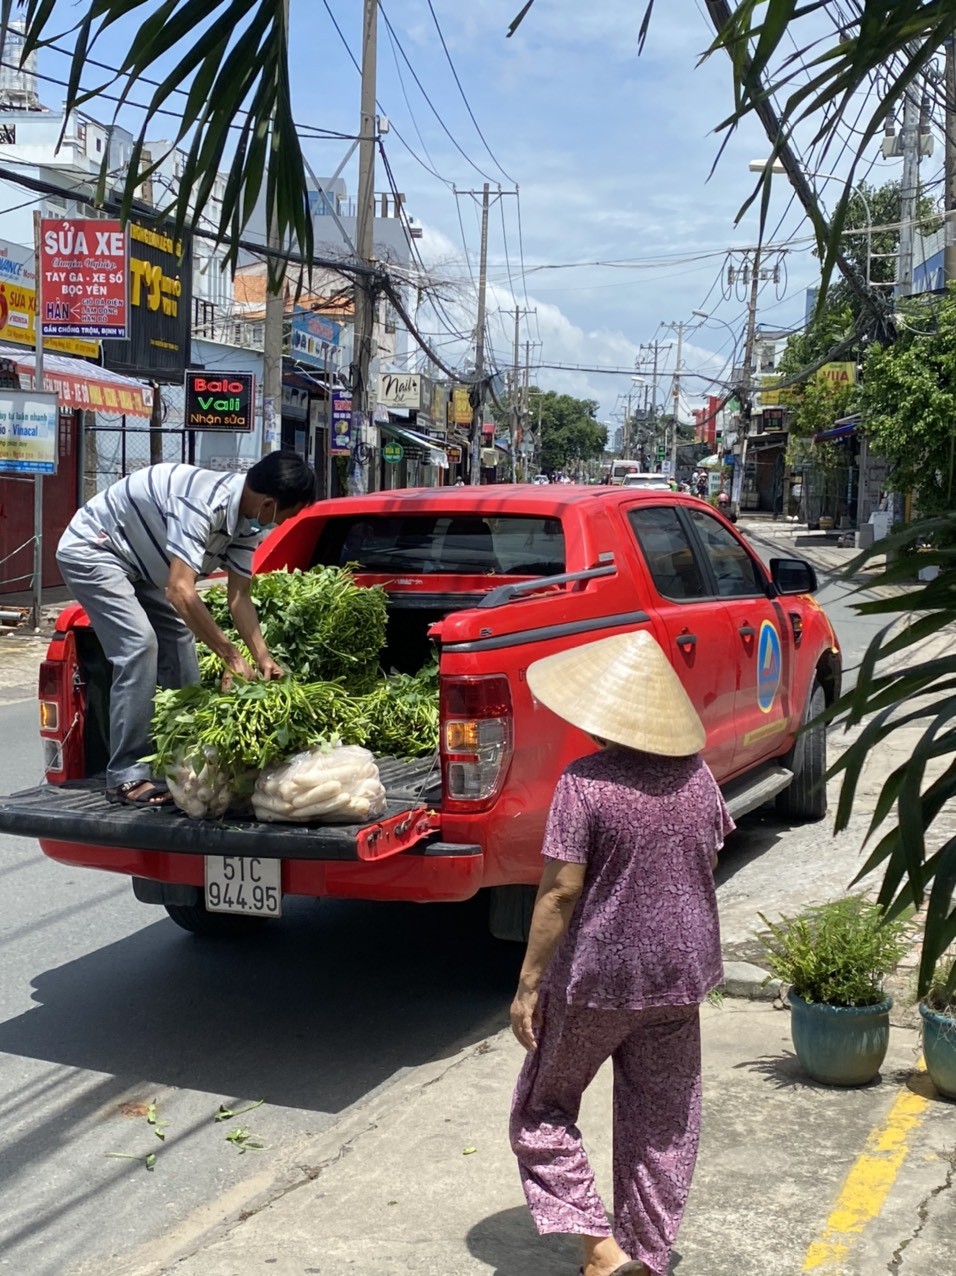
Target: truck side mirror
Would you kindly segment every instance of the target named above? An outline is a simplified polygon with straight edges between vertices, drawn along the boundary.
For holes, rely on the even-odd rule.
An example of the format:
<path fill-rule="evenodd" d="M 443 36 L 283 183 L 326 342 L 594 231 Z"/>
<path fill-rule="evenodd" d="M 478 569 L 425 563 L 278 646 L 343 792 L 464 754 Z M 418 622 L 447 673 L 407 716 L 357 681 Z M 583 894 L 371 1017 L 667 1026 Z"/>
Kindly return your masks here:
<path fill-rule="evenodd" d="M 818 588 L 818 582 L 814 567 L 804 560 L 795 558 L 774 558 L 769 561 L 772 580 L 779 595 L 802 595 L 815 593 Z"/>

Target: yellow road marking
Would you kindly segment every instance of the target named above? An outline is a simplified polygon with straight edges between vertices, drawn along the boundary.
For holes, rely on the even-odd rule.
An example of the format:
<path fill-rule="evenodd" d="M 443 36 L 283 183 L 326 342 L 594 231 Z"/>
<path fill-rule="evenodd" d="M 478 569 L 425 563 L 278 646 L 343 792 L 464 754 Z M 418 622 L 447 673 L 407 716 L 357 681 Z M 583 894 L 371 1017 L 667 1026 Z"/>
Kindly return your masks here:
<path fill-rule="evenodd" d="M 895 1100 L 883 1125 L 870 1133 L 863 1151 L 849 1172 L 821 1235 L 806 1251 L 802 1272 L 837 1272 L 839 1263 L 847 1256 L 852 1246 L 868 1224 L 879 1215 L 908 1153 L 910 1136 L 920 1123 L 928 1106 L 928 1098 L 907 1088 Z"/>

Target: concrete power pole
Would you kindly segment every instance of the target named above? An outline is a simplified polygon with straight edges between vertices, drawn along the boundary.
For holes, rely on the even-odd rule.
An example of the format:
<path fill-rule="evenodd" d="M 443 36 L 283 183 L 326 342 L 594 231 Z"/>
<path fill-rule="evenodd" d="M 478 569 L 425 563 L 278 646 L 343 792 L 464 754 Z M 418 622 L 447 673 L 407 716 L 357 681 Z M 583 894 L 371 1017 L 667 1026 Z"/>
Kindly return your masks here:
<path fill-rule="evenodd" d="M 948 284 L 956 279 L 956 38 L 950 37 L 945 44 L 945 177 L 944 200 L 945 206 L 944 257 L 945 279 Z"/>
<path fill-rule="evenodd" d="M 534 311 L 516 306 L 514 311 L 504 311 L 503 313 L 514 314 L 515 322 L 511 387 L 511 420 L 510 435 L 511 457 L 511 477 L 513 482 L 518 481 L 518 467 L 517 450 L 521 419 L 521 397 L 520 393 L 521 377 L 520 352 L 520 317 L 530 315 Z"/>
<path fill-rule="evenodd" d="M 278 271 L 279 263 L 272 257 L 267 257 L 266 291 L 263 336 L 263 423 L 261 443 L 261 455 L 265 456 L 279 446 L 281 425 L 282 391 L 282 372 L 285 296 L 285 265 L 275 281 L 270 280 L 270 271 Z M 268 248 L 279 251 L 284 247 L 278 235 L 274 217 L 269 215 L 266 240 Z M 283 0 L 284 25 L 287 33 L 289 26 L 289 0 Z M 275 162 L 276 155 L 274 149 L 270 153 L 270 164 Z"/>
<path fill-rule="evenodd" d="M 470 441 L 469 483 L 479 486 L 481 478 L 481 452 L 483 415 L 484 339 L 487 273 L 488 226 L 490 199 L 489 194 L 489 184 L 485 182 L 482 193 L 481 239 L 477 307 L 475 376 L 476 380 Z"/>
<path fill-rule="evenodd" d="M 377 0 L 364 0 L 359 167 L 356 219 L 356 248 L 359 261 L 370 266 L 374 258 L 374 201 L 375 155 L 377 128 L 376 98 L 377 56 Z M 355 333 L 352 372 L 352 406 L 361 424 L 362 438 L 352 437 L 352 456 L 350 460 L 350 491 L 360 494 L 368 489 L 368 472 L 365 458 L 371 407 L 369 380 L 375 319 L 376 287 L 372 275 L 355 281 Z"/>
<path fill-rule="evenodd" d="M 673 418 L 671 438 L 670 478 L 676 482 L 677 475 L 678 432 L 680 393 L 680 374 L 681 370 L 683 338 L 685 326 L 684 320 L 677 323 L 677 339 L 676 358 L 673 385 Z"/>
<path fill-rule="evenodd" d="M 920 146 L 919 129 L 920 108 L 911 89 L 905 93 L 901 139 L 903 166 L 901 185 L 901 196 L 900 233 L 898 255 L 898 292 L 900 296 L 911 296 L 913 288 L 915 231 L 918 199 Z"/>

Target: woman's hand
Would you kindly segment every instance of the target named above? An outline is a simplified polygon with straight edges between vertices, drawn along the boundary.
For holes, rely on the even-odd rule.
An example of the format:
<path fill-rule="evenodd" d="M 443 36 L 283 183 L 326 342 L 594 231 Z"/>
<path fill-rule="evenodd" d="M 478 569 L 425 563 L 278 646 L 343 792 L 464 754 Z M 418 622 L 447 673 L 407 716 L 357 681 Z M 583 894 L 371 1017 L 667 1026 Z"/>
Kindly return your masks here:
<path fill-rule="evenodd" d="M 538 991 L 519 986 L 510 1010 L 511 1025 L 516 1039 L 527 1051 L 532 1052 L 538 1047 L 534 1031 L 534 1021 L 538 1000 Z"/>

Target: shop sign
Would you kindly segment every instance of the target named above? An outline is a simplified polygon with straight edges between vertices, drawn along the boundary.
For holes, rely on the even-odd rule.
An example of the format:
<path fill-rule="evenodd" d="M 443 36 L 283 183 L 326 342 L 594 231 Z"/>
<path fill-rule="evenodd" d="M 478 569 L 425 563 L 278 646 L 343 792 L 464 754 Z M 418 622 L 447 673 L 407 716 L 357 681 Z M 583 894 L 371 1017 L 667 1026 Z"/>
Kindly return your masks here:
<path fill-rule="evenodd" d="M 472 422 L 473 412 L 469 388 L 465 386 L 457 386 L 452 389 L 451 406 L 451 422 L 459 425 L 468 425 Z"/>
<path fill-rule="evenodd" d="M 331 423 L 332 425 L 329 451 L 330 455 L 351 455 L 352 401 L 351 396 L 333 396 L 332 403 Z"/>
<path fill-rule="evenodd" d="M 0 271 L 0 342 L 22 345 L 35 350 L 36 340 L 36 293 L 34 287 L 9 279 L 4 271 Z M 98 341 L 75 338 L 51 338 L 44 338 L 44 350 L 95 359 L 99 357 L 100 345 Z M 3 261 L 8 260 L 0 257 L 0 265 Z"/>
<path fill-rule="evenodd" d="M 383 446 L 383 456 L 385 461 L 392 464 L 396 464 L 402 461 L 404 454 L 404 450 L 401 444 L 394 442 L 389 442 Z"/>
<path fill-rule="evenodd" d="M 422 405 L 422 385 L 423 377 L 419 374 L 402 374 L 382 373 L 379 378 L 378 402 L 392 409 L 397 408 L 417 411 Z"/>
<path fill-rule="evenodd" d="M 112 343 L 104 349 L 104 365 L 116 371 L 168 381 L 181 381 L 190 361 L 190 328 L 192 305 L 192 242 L 188 233 L 175 239 L 173 223 L 156 224 L 132 219 L 129 224 L 129 341 Z"/>
<path fill-rule="evenodd" d="M 857 376 L 857 366 L 855 362 L 832 362 L 824 365 L 819 371 L 819 377 L 836 386 L 847 386 L 856 384 Z"/>
<path fill-rule="evenodd" d="M 44 336 L 125 340 L 129 334 L 129 311 L 128 300 L 130 277 L 126 232 L 119 220 L 40 218 L 40 266 L 42 286 L 41 330 Z"/>
<path fill-rule="evenodd" d="M 29 391 L 0 390 L 0 474 L 9 473 L 51 475 L 56 473 L 59 418 L 58 400 L 56 395 Z"/>
<path fill-rule="evenodd" d="M 291 322 L 290 351 L 292 357 L 301 362 L 315 367 L 336 366 L 338 360 L 341 331 L 340 325 L 325 317 L 317 314 L 293 315 Z"/>
<path fill-rule="evenodd" d="M 448 459 L 450 464 L 460 464 L 462 457 L 462 449 L 457 446 L 448 446 L 447 451 Z"/>
<path fill-rule="evenodd" d="M 253 373 L 204 371 L 185 373 L 185 388 L 184 422 L 187 429 L 201 431 L 226 431 L 240 433 L 250 433 L 254 426 L 255 378 Z"/>

